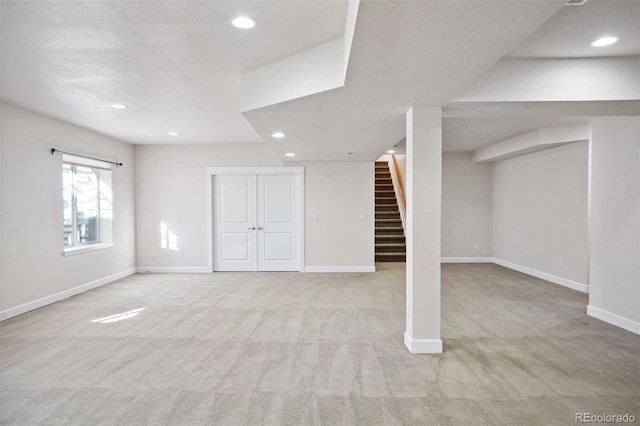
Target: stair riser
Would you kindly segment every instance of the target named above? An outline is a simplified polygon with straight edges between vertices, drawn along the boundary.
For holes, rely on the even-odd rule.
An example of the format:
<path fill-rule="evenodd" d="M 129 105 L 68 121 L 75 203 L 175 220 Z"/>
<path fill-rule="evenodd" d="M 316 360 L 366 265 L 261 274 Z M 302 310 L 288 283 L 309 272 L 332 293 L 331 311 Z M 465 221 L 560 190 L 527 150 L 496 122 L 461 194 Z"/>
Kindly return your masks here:
<path fill-rule="evenodd" d="M 399 213 L 397 212 L 376 212 L 375 214 L 375 218 L 376 220 L 381 219 L 395 219 L 400 220 L 401 218 Z"/>
<path fill-rule="evenodd" d="M 404 246 L 378 246 L 374 249 L 376 254 L 383 253 L 400 253 L 404 254 L 406 251 L 406 247 Z"/>
<path fill-rule="evenodd" d="M 375 206 L 375 212 L 398 212 L 398 209 L 397 204 L 380 204 Z"/>
<path fill-rule="evenodd" d="M 405 255 L 397 254 L 399 255 L 387 256 L 375 256 L 375 261 L 378 262 L 406 262 L 406 255 Z"/>
<path fill-rule="evenodd" d="M 376 181 L 376 189 L 380 188 L 380 189 L 388 191 L 393 191 L 393 184 L 390 179 L 387 183 L 387 181 L 385 178 L 384 180 Z"/>
<path fill-rule="evenodd" d="M 375 193 L 375 197 L 380 197 L 395 198 L 395 192 L 391 190 L 376 190 Z"/>
<path fill-rule="evenodd" d="M 375 198 L 375 203 L 378 204 L 394 204 L 394 206 L 397 202 L 397 201 L 394 196 L 393 198 Z"/>
<path fill-rule="evenodd" d="M 375 243 L 378 244 L 394 243 L 395 244 L 405 244 L 405 238 L 402 236 L 395 236 L 391 238 L 387 238 L 381 239 L 378 235 L 375 240 Z"/>
<path fill-rule="evenodd" d="M 398 223 L 402 223 L 402 221 L 400 218 L 400 213 L 389 212 L 385 213 L 386 212 L 378 212 L 377 214 L 376 212 L 375 220 L 396 220 L 401 221 Z"/>
<path fill-rule="evenodd" d="M 388 229 L 384 227 L 380 228 L 376 228 L 375 231 L 375 235 L 397 235 L 402 236 L 403 232 L 401 228 L 400 229 L 394 228 L 389 227 Z"/>
<path fill-rule="evenodd" d="M 376 184 L 375 187 L 375 191 L 394 191 L 393 185 L 389 184 L 388 185 Z"/>
<path fill-rule="evenodd" d="M 398 221 L 388 222 L 375 221 L 375 227 L 393 227 L 397 228 L 402 226 L 402 224 L 400 220 L 396 220 Z"/>

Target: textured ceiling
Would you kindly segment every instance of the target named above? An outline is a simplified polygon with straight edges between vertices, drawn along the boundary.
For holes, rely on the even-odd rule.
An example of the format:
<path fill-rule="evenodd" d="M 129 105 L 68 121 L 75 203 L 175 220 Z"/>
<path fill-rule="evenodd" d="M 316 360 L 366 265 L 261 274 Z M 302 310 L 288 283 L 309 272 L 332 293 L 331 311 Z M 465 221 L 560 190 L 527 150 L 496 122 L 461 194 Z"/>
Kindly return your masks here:
<path fill-rule="evenodd" d="M 284 152 L 295 149 L 297 161 L 354 160 L 345 153 L 355 151 L 357 160 L 371 161 L 405 136 L 405 113 L 413 105 L 440 105 L 477 78 L 552 15 L 562 6 L 562 2 L 516 2 L 506 1 L 486 2 L 434 1 L 420 2 L 372 2 L 361 2 L 345 86 L 339 89 L 244 113 L 245 117 L 284 160 Z M 275 142 L 268 141 L 274 126 L 288 134 L 287 140 Z"/>
<path fill-rule="evenodd" d="M 637 0 L 621 1 L 614 1 L 590 0 L 582 6 L 563 7 L 530 37 L 510 52 L 508 57 L 527 58 L 570 58 L 606 56 L 625 56 L 640 55 L 640 4 Z M 621 42 L 603 49 L 593 48 L 588 44 L 604 36 L 616 36 L 621 37 Z"/>
<path fill-rule="evenodd" d="M 469 102 L 452 102 L 500 64 L 502 60 L 535 60 L 632 55 L 640 62 L 640 1 L 588 1 L 584 6 L 562 7 L 564 0 L 432 1 L 361 1 L 359 8 L 344 87 L 241 113 L 242 73 L 344 37 L 348 1 L 236 1 L 77 1 L 0 1 L 2 25 L 2 100 L 135 144 L 246 143 L 266 141 L 285 162 L 284 151 L 296 151 L 295 161 L 354 161 L 346 152 L 357 151 L 356 161 L 371 161 L 404 137 L 404 114 L 412 105 L 444 105 L 444 150 L 471 150 L 539 127 L 588 120 L 591 115 L 640 114 L 639 102 L 602 102 L 607 96 L 599 96 L 600 102 L 496 102 L 495 98 Z M 232 28 L 228 21 L 242 13 L 258 19 L 259 27 L 245 32 Z M 604 49 L 592 49 L 587 43 L 606 33 L 622 37 L 621 43 Z M 288 137 L 276 143 L 269 135 L 275 130 L 285 131 Z M 128 104 L 126 111 L 109 108 L 111 102 Z M 527 101 L 526 89 L 515 98 Z M 168 131 L 179 131 L 179 137 L 167 136 Z"/>
<path fill-rule="evenodd" d="M 214 143 L 259 142 L 260 138 L 240 114 L 240 77 L 243 72 L 343 36 L 348 3 L 341 1 L 143 1 L 139 2 L 117 1 L 48 1 L 20 2 L 2 1 L 2 95 L 4 100 L 134 143 Z M 246 13 L 259 21 L 258 27 L 246 32 L 230 26 L 230 19 Z M 123 103 L 130 107 L 125 111 L 109 109 L 110 103 Z M 174 130 L 180 132 L 180 138 L 172 138 L 166 134 Z"/>

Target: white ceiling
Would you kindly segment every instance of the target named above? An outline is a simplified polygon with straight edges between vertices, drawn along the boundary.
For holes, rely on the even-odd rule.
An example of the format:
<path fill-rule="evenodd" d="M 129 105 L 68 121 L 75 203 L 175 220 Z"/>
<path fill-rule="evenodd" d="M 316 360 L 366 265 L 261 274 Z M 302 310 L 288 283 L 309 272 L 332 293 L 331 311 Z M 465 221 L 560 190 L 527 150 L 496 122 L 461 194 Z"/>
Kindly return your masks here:
<path fill-rule="evenodd" d="M 582 6 L 568 6 L 561 9 L 538 29 L 532 36 L 528 38 L 509 53 L 506 57 L 519 58 L 570 58 L 606 56 L 627 56 L 640 55 L 640 4 L 637 0 L 615 1 L 591 0 Z M 591 48 L 588 43 L 605 36 L 616 36 L 621 37 L 621 42 L 604 49 Z"/>
<path fill-rule="evenodd" d="M 452 102 L 503 57 L 537 59 L 640 55 L 640 1 L 590 1 L 583 6 L 562 7 L 563 1 L 364 1 L 360 3 L 344 87 L 242 113 L 241 106 L 242 73 L 344 36 L 348 1 L 239 1 L 47 2 L 2 1 L 2 99 L 134 144 L 188 143 L 248 143 L 266 141 L 285 162 L 284 151 L 296 151 L 295 161 L 353 161 L 346 151 L 357 151 L 356 160 L 371 161 L 404 137 L 404 113 L 413 105 L 444 105 L 443 137 L 445 150 L 471 150 L 543 126 L 588 121 L 590 115 L 640 114 L 640 105 L 637 101 L 619 102 Z M 243 32 L 230 26 L 229 20 L 243 13 L 259 20 L 258 28 Z M 587 46 L 597 35 L 612 34 L 622 37 L 619 44 L 599 50 Z M 275 130 L 284 130 L 288 137 L 276 143 L 269 135 Z M 127 110 L 113 110 L 109 103 L 127 103 Z M 179 131 L 180 137 L 169 137 L 168 131 Z"/>
<path fill-rule="evenodd" d="M 106 1 L 86 2 L 64 1 L 2 1 L 2 96 L 4 100 L 135 144 L 172 143 L 214 143 L 261 142 L 259 136 L 240 114 L 241 73 L 342 36 L 348 3 L 340 1 Z M 230 25 L 230 20 L 246 13 L 259 21 L 258 28 L 247 31 L 238 30 Z M 130 108 L 123 111 L 110 108 L 110 103 L 124 103 Z M 181 137 L 172 138 L 166 134 L 175 129 Z"/>

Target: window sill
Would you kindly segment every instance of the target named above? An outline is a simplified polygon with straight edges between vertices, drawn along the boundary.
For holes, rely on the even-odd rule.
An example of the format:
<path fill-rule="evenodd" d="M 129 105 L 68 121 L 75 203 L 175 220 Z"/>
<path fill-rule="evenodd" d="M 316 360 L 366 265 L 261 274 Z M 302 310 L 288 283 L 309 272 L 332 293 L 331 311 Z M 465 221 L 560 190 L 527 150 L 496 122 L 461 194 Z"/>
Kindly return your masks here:
<path fill-rule="evenodd" d="M 96 243 L 98 244 L 93 244 L 82 246 L 78 246 L 64 249 L 63 254 L 64 256 L 68 256 L 77 254 L 104 249 L 113 247 L 115 245 L 112 243 Z"/>

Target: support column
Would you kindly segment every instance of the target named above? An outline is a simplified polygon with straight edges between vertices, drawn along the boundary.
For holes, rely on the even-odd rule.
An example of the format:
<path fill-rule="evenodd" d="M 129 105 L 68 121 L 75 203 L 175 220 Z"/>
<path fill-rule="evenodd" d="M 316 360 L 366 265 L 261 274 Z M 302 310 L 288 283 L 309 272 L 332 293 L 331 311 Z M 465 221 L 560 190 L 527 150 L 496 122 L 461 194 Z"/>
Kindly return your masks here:
<path fill-rule="evenodd" d="M 442 342 L 440 336 L 441 294 L 441 203 L 442 149 L 442 113 L 440 107 L 414 107 L 406 113 L 406 204 L 406 321 L 405 344 L 411 353 L 442 353 Z"/>

